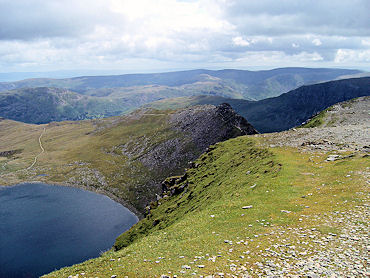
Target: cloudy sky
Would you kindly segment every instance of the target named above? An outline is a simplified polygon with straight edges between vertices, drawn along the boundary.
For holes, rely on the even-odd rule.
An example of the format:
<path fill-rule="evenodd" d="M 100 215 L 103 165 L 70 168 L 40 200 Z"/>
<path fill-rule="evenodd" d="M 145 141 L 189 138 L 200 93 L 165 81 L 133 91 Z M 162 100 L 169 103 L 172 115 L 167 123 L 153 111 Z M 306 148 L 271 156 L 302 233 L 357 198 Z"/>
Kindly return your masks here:
<path fill-rule="evenodd" d="M 16 0 L 0 0 L 0 72 L 25 71 L 43 71 L 88 69 L 101 70 L 118 70 L 123 72 L 143 72 L 201 68 L 218 69 L 222 68 L 263 69 L 292 66 L 357 68 L 370 71 L 370 0 L 197 0 Z"/>

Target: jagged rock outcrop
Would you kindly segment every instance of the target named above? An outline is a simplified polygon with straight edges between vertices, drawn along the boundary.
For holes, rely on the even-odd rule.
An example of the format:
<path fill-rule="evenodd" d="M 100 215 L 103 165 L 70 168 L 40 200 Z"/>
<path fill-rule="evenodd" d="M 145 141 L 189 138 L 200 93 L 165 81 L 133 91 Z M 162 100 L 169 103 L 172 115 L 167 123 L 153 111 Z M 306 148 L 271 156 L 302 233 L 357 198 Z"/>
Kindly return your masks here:
<path fill-rule="evenodd" d="M 174 128 L 180 131 L 185 132 L 190 134 L 193 142 L 199 149 L 203 149 L 219 141 L 223 141 L 237 136 L 251 134 L 255 134 L 258 132 L 244 118 L 236 113 L 229 104 L 223 103 L 217 106 L 209 105 L 190 107 L 172 115 L 170 121 Z"/>
<path fill-rule="evenodd" d="M 164 124 L 167 135 L 164 136 L 164 132 L 158 132 L 156 136 L 142 136 L 138 138 L 134 138 L 119 147 L 123 155 L 129 158 L 129 163 L 140 163 L 145 170 L 145 175 L 143 179 L 143 169 L 134 174 L 135 168 L 130 168 L 131 176 L 137 175 L 141 175 L 141 183 L 136 185 L 136 190 L 132 190 L 131 194 L 133 194 L 136 201 L 135 207 L 141 211 L 152 201 L 156 200 L 156 196 L 162 195 L 163 191 L 161 185 L 162 181 L 166 178 L 170 176 L 182 175 L 189 162 L 194 160 L 202 153 L 206 151 L 209 146 L 221 141 L 243 135 L 258 133 L 247 121 L 233 110 L 227 103 L 216 106 L 210 105 L 196 106 L 182 109 L 170 114 Z M 149 115 L 150 111 L 141 115 L 142 116 Z M 135 120 L 140 121 L 140 116 Z M 163 138 L 158 140 L 161 135 Z M 135 114 L 130 116 L 134 118 Z"/>
<path fill-rule="evenodd" d="M 245 119 L 236 113 L 229 104 L 224 103 L 217 106 L 209 105 L 190 107 L 171 114 L 168 121 L 169 128 L 173 131 L 174 136 L 169 137 L 157 144 L 152 144 L 149 137 L 142 138 L 142 142 L 135 141 L 136 148 L 131 145 L 135 142 L 130 142 L 131 146 L 125 145 L 122 150 L 124 154 L 141 162 L 148 168 L 156 171 L 160 168 L 162 172 L 168 169 L 170 175 L 178 174 L 177 168 L 181 168 L 190 161 L 196 158 L 208 148 L 212 144 L 242 135 L 255 134 L 258 132 Z"/>

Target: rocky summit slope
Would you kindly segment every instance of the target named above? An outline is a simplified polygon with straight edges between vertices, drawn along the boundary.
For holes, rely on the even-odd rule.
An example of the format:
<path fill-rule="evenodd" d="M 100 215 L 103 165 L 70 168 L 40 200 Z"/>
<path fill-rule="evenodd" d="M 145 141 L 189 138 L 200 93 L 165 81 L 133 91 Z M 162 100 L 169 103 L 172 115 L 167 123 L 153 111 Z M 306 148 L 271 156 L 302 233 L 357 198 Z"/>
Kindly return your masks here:
<path fill-rule="evenodd" d="M 278 146 L 290 146 L 303 148 L 313 150 L 334 151 L 338 149 L 356 151 L 360 150 L 365 151 L 370 149 L 370 97 L 361 97 L 348 101 L 339 103 L 328 108 L 309 120 L 302 127 L 279 133 L 275 133 L 270 136 L 264 134 L 265 138 L 271 138 L 271 144 Z"/>
<path fill-rule="evenodd" d="M 247 121 L 246 119 L 236 113 L 229 104 L 225 103 L 216 106 L 210 105 L 196 106 L 181 110 L 178 112 L 171 115 L 170 122 L 176 130 L 184 132 L 191 135 L 193 141 L 199 149 L 204 149 L 212 144 L 210 140 L 215 141 L 221 141 L 238 136 L 250 134 L 256 134 L 257 132 Z"/>
<path fill-rule="evenodd" d="M 147 216 L 118 238 L 115 247 L 116 251 L 112 250 L 95 259 L 48 274 L 46 277 L 74 277 L 82 275 L 88 277 L 310 277 L 368 277 L 370 272 L 368 261 L 369 244 L 368 225 L 370 219 L 369 200 L 369 159 L 368 148 L 361 147 L 363 138 L 368 137 L 368 122 L 362 109 L 367 107 L 368 98 L 362 98 L 349 102 L 340 104 L 328 109 L 333 113 L 322 121 L 326 125 L 334 118 L 339 119 L 340 128 L 346 128 L 348 135 L 359 124 L 363 124 L 361 137 L 356 135 L 330 139 L 330 149 L 315 143 L 316 135 L 321 133 L 323 141 L 330 135 L 336 136 L 341 133 L 332 132 L 331 127 L 321 127 L 294 129 L 282 133 L 260 134 L 235 138 L 213 145 L 198 159 L 193 163 L 184 176 L 167 179 L 165 183 L 166 191 L 157 202 L 152 203 Z M 300 132 L 304 133 L 304 139 L 297 144 Z"/>
<path fill-rule="evenodd" d="M 175 111 L 159 111 L 151 109 L 147 109 L 136 111 L 124 117 L 117 117 L 98 120 L 52 123 L 45 125 L 29 125 L 6 120 L 0 121 L 0 153 L 5 153 L 0 158 L 0 184 L 11 184 L 28 181 L 40 181 L 81 187 L 104 193 L 122 202 L 140 216 L 144 211 L 146 205 L 156 200 L 156 196 L 162 193 L 161 182 L 169 176 L 182 174 L 190 161 L 195 159 L 211 145 L 237 136 L 256 133 L 253 127 L 243 118 L 235 113 L 229 105 L 224 104 L 217 106 L 207 105 L 188 108 Z M 40 155 L 39 137 L 45 151 Z M 36 164 L 32 164 L 36 155 L 38 160 Z"/>

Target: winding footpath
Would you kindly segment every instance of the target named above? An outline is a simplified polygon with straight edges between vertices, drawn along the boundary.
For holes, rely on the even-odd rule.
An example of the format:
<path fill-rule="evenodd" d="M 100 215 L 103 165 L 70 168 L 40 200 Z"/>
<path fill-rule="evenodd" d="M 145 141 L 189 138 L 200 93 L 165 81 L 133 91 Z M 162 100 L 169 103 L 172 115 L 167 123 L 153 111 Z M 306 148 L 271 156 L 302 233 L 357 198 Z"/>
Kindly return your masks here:
<path fill-rule="evenodd" d="M 37 155 L 35 157 L 33 163 L 26 169 L 28 170 L 32 168 L 36 163 L 37 162 L 37 158 L 43 153 L 46 151 L 45 150 L 42 145 L 41 139 L 46 130 L 45 126 L 42 132 L 39 137 L 38 142 L 39 140 L 39 145 L 41 149 L 41 152 Z"/>

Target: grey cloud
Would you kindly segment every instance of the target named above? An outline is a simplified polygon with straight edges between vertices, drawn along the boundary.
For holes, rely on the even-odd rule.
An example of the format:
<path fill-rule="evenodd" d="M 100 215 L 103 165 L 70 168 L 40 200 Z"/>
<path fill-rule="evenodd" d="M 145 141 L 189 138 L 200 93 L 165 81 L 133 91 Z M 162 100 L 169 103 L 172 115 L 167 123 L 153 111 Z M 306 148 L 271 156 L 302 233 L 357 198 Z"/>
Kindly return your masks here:
<path fill-rule="evenodd" d="M 369 15 L 370 5 L 370 1 L 366 0 L 336 0 L 316 1 L 308 0 L 290 1 L 284 0 L 280 1 L 272 0 L 254 0 L 244 1 L 232 1 L 225 11 L 225 16 L 232 22 L 243 32 L 250 35 L 267 35 L 274 36 L 286 34 L 300 34 L 309 33 L 327 35 L 358 36 L 366 36 L 370 35 L 370 19 Z"/>
<path fill-rule="evenodd" d="M 79 1 L 65 0 L 61 1 L 57 0 L 0 0 L 0 40 L 27 40 L 43 38 L 62 37 L 75 37 L 84 35 L 94 30 L 96 23 L 114 20 L 114 15 L 110 13 L 100 1 Z"/>
<path fill-rule="evenodd" d="M 356 37 L 350 38 L 330 36 L 300 36 L 291 35 L 287 36 L 277 37 L 270 38 L 271 42 L 265 37 L 261 36 L 259 37 L 247 36 L 241 37 L 250 43 L 248 46 L 240 47 L 234 45 L 231 50 L 239 49 L 241 51 L 254 51 L 285 50 L 288 52 L 298 52 L 303 50 L 316 51 L 320 51 L 324 50 L 341 48 L 352 49 L 362 49 L 367 48 L 361 43 L 362 37 Z M 315 42 L 319 42 L 318 46 Z"/>

